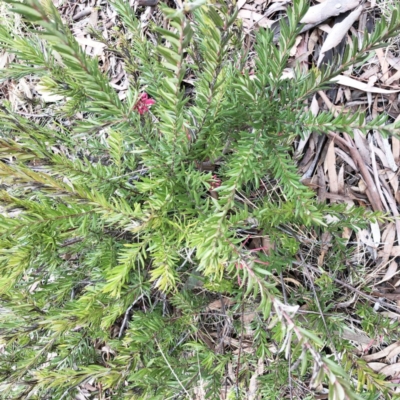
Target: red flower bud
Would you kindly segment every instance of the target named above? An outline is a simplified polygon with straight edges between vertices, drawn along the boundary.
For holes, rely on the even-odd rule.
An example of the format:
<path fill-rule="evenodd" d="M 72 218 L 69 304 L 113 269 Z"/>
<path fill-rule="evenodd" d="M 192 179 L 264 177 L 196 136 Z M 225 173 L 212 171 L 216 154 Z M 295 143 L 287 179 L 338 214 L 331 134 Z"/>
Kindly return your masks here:
<path fill-rule="evenodd" d="M 141 115 L 149 111 L 149 107 L 154 104 L 155 104 L 155 100 L 149 98 L 147 93 L 142 93 L 139 97 L 139 98 L 133 109 L 135 110 Z"/>

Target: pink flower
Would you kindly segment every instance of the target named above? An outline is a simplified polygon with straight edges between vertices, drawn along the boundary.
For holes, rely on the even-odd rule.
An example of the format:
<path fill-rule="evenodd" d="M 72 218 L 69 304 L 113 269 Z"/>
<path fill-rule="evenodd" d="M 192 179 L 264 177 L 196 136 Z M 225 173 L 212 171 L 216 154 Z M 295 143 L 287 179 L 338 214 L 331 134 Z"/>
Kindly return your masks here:
<path fill-rule="evenodd" d="M 154 104 L 155 104 L 155 100 L 149 98 L 147 93 L 142 93 L 139 97 L 139 98 L 133 109 L 138 111 L 139 114 L 142 115 L 147 112 L 149 111 L 149 107 Z"/>
<path fill-rule="evenodd" d="M 221 179 L 218 178 L 217 175 L 213 175 L 212 178 L 212 180 L 210 182 L 210 190 L 214 190 L 219 187 L 220 187 L 222 182 Z"/>

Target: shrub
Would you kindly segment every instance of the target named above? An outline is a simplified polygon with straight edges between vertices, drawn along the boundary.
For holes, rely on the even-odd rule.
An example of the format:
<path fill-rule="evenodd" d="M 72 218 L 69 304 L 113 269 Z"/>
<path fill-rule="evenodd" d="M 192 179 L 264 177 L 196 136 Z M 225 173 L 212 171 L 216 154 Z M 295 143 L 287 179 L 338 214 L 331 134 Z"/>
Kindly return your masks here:
<path fill-rule="evenodd" d="M 120 19 L 106 42 L 97 31 L 92 34 L 123 61 L 130 80 L 125 99 L 120 98 L 96 59 L 85 54 L 49 0 L 7 1 L 22 18 L 25 35 L 14 35 L 9 22 L 0 26 L 0 42 L 17 60 L 0 72 L 1 80 L 39 79 L 41 90 L 59 100 L 45 106 L 46 118 L 22 116 L 5 100 L 0 107 L 2 200 L 3 210 L 0 220 L 1 368 L 1 398 L 72 399 L 83 389 L 89 398 L 138 399 L 196 398 L 219 399 L 222 393 L 233 398 L 251 398 L 251 389 L 271 399 L 284 396 L 290 367 L 294 376 L 310 381 L 313 388 L 328 383 L 331 399 L 360 398 L 350 377 L 355 365 L 362 379 L 374 383 L 357 390 L 367 393 L 381 381 L 347 353 L 345 343 L 335 340 L 342 368 L 325 351 L 329 345 L 325 328 L 341 330 L 340 318 L 326 317 L 328 326 L 297 316 L 298 307 L 283 299 L 279 276 L 294 265 L 300 244 L 290 227 L 329 232 L 337 238 L 345 226 L 355 229 L 382 215 L 355 208 L 317 203 L 314 192 L 301 183 L 292 154 L 293 140 L 310 132 L 327 133 L 378 130 L 390 135 L 395 129 L 382 117 L 367 122 L 364 113 L 334 115 L 325 111 L 316 116 L 304 109 L 313 93 L 328 87 L 333 78 L 367 56 L 399 30 L 396 9 L 389 24 L 377 23 L 374 33 L 366 34 L 363 44 L 354 40 L 337 64 L 305 73 L 296 66 L 294 79 L 282 78 L 307 2 L 298 0 L 281 23 L 279 43 L 275 43 L 272 30 L 258 31 L 254 75 L 244 67 L 250 56 L 243 48 L 243 37 L 233 4 L 204 5 L 202 1 L 187 3 L 181 11 L 160 5 L 167 24 L 149 27 L 151 35 L 144 35 L 141 23 L 124 0 L 111 2 Z M 223 331 L 216 340 L 210 327 L 222 321 Z M 254 238 L 261 238 L 262 252 L 249 247 Z M 340 259 L 347 251 L 338 238 L 335 244 Z M 325 285 L 332 289 L 332 280 L 324 274 Z M 220 317 L 211 308 L 219 302 Z"/>

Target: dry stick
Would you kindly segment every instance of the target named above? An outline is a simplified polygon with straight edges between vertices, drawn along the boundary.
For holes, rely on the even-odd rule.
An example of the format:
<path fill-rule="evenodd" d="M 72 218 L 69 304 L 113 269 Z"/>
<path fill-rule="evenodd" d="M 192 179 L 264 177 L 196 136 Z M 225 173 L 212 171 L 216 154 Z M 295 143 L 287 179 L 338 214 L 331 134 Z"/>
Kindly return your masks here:
<path fill-rule="evenodd" d="M 141 294 L 137 299 L 135 299 L 133 303 L 128 308 L 125 313 L 125 315 L 119 331 L 118 339 L 121 339 L 122 335 L 123 335 L 124 329 L 127 323 L 129 315 L 129 313 L 136 303 L 142 299 L 144 295 L 145 294 Z"/>
<path fill-rule="evenodd" d="M 362 176 L 367 186 L 367 194 L 372 206 L 374 211 L 383 211 L 383 206 L 380 198 L 375 184 L 369 172 L 358 151 L 356 147 L 352 144 L 351 139 L 347 134 L 344 134 L 347 140 L 344 139 L 331 131 L 328 135 L 334 139 L 345 145 L 349 150 L 353 159 L 356 163 L 360 170 Z"/>
<path fill-rule="evenodd" d="M 241 332 L 239 344 L 238 361 L 237 369 L 236 374 L 236 391 L 239 387 L 239 377 L 241 357 L 242 344 L 244 329 L 244 302 L 242 297 L 241 312 Z"/>
<path fill-rule="evenodd" d="M 290 399 L 293 400 L 293 391 L 292 374 L 291 376 L 292 368 L 292 361 L 291 352 L 289 352 L 288 357 L 288 367 L 289 365 L 288 373 L 289 387 L 289 391 Z M 288 305 L 287 295 L 285 286 L 282 272 L 280 272 L 280 278 L 284 300 L 285 305 Z"/>
<path fill-rule="evenodd" d="M 345 287 L 361 296 L 370 301 L 375 303 L 378 302 L 381 306 L 386 308 L 400 315 L 400 309 L 397 307 L 387 303 L 370 295 L 366 294 L 360 290 L 332 276 L 328 272 L 324 271 L 312 266 L 313 265 L 306 264 L 302 262 L 297 262 L 295 261 L 292 263 L 301 267 L 305 266 L 310 269 L 321 275 L 325 274 L 329 276 L 333 281 Z"/>
<path fill-rule="evenodd" d="M 192 400 L 192 398 L 189 393 L 183 385 L 179 378 L 173 369 L 171 365 L 168 360 L 164 354 L 164 353 L 156 338 L 154 338 L 156 344 L 163 358 L 170 370 L 181 387 L 189 399 Z"/>
<path fill-rule="evenodd" d="M 339 357 L 337 352 L 331 335 L 326 323 L 326 321 L 317 295 L 315 286 L 310 274 L 310 272 L 307 266 L 304 262 L 303 256 L 304 255 L 300 254 L 303 264 L 306 268 L 305 269 L 306 275 L 309 281 L 312 288 L 312 289 L 319 312 L 320 315 L 322 320 L 328 337 L 331 343 L 332 349 L 334 354 L 337 361 L 339 361 Z"/>
<path fill-rule="evenodd" d="M 332 371 L 329 368 L 327 364 L 323 361 L 321 356 L 313 347 L 309 342 L 308 339 L 303 341 L 303 348 L 307 348 L 314 358 L 314 372 L 316 372 L 316 366 L 325 370 L 325 374 L 331 378 Z M 306 338 L 304 336 L 295 324 L 291 317 L 283 310 L 280 310 L 281 313 L 292 328 L 296 335 L 299 341 Z M 336 379 L 336 375 L 333 373 L 335 380 L 332 382 L 330 378 L 330 384 L 334 385 L 341 388 L 340 391 L 343 392 L 344 388 L 338 379 Z"/>

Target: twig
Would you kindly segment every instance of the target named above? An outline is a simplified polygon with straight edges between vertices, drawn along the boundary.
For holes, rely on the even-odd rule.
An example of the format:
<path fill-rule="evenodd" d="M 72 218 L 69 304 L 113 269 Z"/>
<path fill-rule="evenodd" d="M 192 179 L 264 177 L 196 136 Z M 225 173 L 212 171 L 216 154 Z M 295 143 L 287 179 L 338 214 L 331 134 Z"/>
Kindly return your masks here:
<path fill-rule="evenodd" d="M 306 268 L 305 269 L 306 274 L 312 288 L 312 289 L 319 312 L 319 313 L 321 317 L 328 337 L 331 343 L 332 349 L 334 354 L 337 361 L 339 361 L 339 357 L 336 350 L 332 337 L 328 328 L 326 322 L 316 291 L 315 286 L 310 274 L 308 266 L 304 262 L 303 256 L 304 255 L 300 254 L 303 264 Z"/>
<path fill-rule="evenodd" d="M 156 344 L 164 360 L 174 376 L 177 381 L 182 388 L 185 393 L 188 397 L 188 398 L 192 400 L 192 398 L 189 393 L 183 385 L 179 378 L 176 374 L 174 370 L 172 368 L 160 346 L 156 338 L 154 338 Z"/>
<path fill-rule="evenodd" d="M 143 298 L 144 295 L 142 293 L 131 305 L 126 311 L 124 317 L 123 321 L 121 325 L 118 337 L 118 339 L 121 339 L 125 326 L 126 326 L 129 315 L 129 313 L 136 303 Z"/>
<path fill-rule="evenodd" d="M 291 353 L 289 350 L 288 357 L 288 365 L 289 367 L 288 371 L 289 391 L 290 399 L 293 400 L 293 389 L 292 384 L 293 386 L 292 379 L 292 360 Z M 286 290 L 285 286 L 282 272 L 280 272 L 280 278 L 282 289 L 283 296 L 285 305 L 288 305 L 288 302 Z"/>
<path fill-rule="evenodd" d="M 239 388 L 239 374 L 241 357 L 242 343 L 243 336 L 244 330 L 244 317 L 243 319 L 244 312 L 244 303 L 242 300 L 241 309 L 241 333 L 239 342 L 238 361 L 236 375 L 236 388 Z"/>

